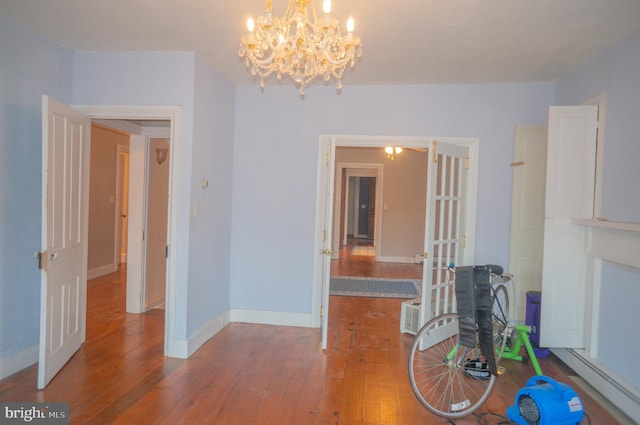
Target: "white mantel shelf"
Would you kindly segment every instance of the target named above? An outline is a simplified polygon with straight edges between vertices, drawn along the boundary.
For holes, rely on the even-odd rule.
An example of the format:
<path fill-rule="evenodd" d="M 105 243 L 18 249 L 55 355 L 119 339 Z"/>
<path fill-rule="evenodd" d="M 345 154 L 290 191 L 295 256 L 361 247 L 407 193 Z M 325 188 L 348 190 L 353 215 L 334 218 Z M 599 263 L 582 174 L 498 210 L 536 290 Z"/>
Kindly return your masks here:
<path fill-rule="evenodd" d="M 571 219 L 571 223 L 588 227 L 615 230 L 636 232 L 640 232 L 640 223 L 622 222 L 607 221 L 603 220 L 579 219 Z"/>
<path fill-rule="evenodd" d="M 592 257 L 614 262 L 623 265 L 640 268 L 640 256 L 636 253 L 640 252 L 640 223 L 620 222 L 616 222 L 600 220 L 578 219 L 572 219 L 571 223 L 578 225 L 583 226 L 589 234 L 586 247 L 588 254 Z"/>

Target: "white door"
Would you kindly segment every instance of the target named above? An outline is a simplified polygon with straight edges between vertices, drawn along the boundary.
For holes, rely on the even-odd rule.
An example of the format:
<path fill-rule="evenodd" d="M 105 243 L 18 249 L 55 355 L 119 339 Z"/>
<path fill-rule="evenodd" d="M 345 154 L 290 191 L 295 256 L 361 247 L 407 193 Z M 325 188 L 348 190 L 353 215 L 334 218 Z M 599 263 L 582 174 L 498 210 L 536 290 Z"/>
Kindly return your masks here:
<path fill-rule="evenodd" d="M 320 144 L 320 149 L 324 150 L 324 155 L 319 155 L 318 170 L 318 184 L 317 191 L 318 197 L 323 198 L 317 200 L 317 205 L 323 206 L 323 218 L 320 229 L 322 236 L 320 244 L 317 248 L 316 254 L 320 256 L 322 285 L 320 313 L 321 317 L 322 343 L 323 350 L 327 348 L 329 307 L 329 297 L 330 271 L 332 252 L 332 236 L 333 206 L 335 171 L 333 158 L 335 157 L 335 137 Z"/>
<path fill-rule="evenodd" d="M 129 212 L 128 217 L 127 254 L 128 260 L 126 272 L 126 313 L 144 313 L 144 286 L 146 269 L 145 244 L 144 240 L 146 219 L 147 167 L 147 137 L 142 135 L 130 135 L 128 208 Z"/>
<path fill-rule="evenodd" d="M 544 243 L 540 335 L 540 345 L 547 347 L 584 348 L 584 334 L 586 291 L 586 270 L 585 235 L 582 227 L 571 223 L 571 219 L 593 219 L 597 120 L 598 106 L 551 107 L 549 113 L 546 184 Z"/>
<path fill-rule="evenodd" d="M 129 182 L 129 147 L 118 145 L 117 149 L 118 155 L 117 171 L 118 183 L 118 191 L 117 200 L 119 204 L 117 210 L 118 214 L 117 221 L 119 224 L 119 230 L 117 230 L 118 243 L 116 243 L 117 254 L 117 258 L 120 263 L 127 263 L 128 210 Z"/>
<path fill-rule="evenodd" d="M 510 305 L 509 317 L 516 320 L 525 321 L 526 295 L 528 291 L 541 291 L 544 229 L 544 209 L 547 149 L 547 126 L 541 126 L 521 125 L 516 128 L 516 134 L 514 150 L 513 173 L 512 210 L 509 266 L 510 272 L 515 276 L 517 284 L 510 286 L 512 301 Z"/>
<path fill-rule="evenodd" d="M 77 112 L 47 96 L 43 96 L 43 136 L 42 169 L 43 184 L 42 199 L 41 288 L 41 301 L 38 388 L 43 389 L 85 341 L 88 214 L 90 136 L 90 120 Z"/>
<path fill-rule="evenodd" d="M 466 246 L 465 225 L 466 191 L 468 176 L 468 148 L 448 143 L 433 141 L 430 153 L 430 159 L 427 181 L 427 209 L 425 227 L 425 254 L 422 289 L 421 323 L 423 324 L 435 316 L 445 313 L 455 311 L 454 276 L 448 269 L 451 264 L 465 265 L 464 250 Z"/>

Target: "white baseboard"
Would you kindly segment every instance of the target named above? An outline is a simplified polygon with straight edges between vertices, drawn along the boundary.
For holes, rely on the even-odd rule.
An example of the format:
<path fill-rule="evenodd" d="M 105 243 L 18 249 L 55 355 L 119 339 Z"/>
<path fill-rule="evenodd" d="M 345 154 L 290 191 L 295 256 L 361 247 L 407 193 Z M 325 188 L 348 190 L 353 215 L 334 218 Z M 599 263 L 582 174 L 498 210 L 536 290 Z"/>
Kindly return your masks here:
<path fill-rule="evenodd" d="M 0 359 L 0 379 L 3 379 L 17 372 L 34 364 L 38 363 L 39 355 L 39 345 L 37 344 L 20 352 L 5 358 Z"/>
<path fill-rule="evenodd" d="M 407 263 L 412 264 L 416 263 L 416 258 L 414 257 L 408 257 L 388 256 L 377 256 L 376 261 L 380 262 L 401 263 Z"/>
<path fill-rule="evenodd" d="M 167 356 L 171 357 L 187 359 L 196 351 L 210 339 L 218 333 L 230 322 L 229 317 L 229 312 L 227 311 L 222 315 L 215 318 L 201 328 L 187 340 L 181 339 L 173 339 L 168 342 L 167 352 Z"/>
<path fill-rule="evenodd" d="M 627 382 L 621 377 L 594 359 L 590 358 L 578 350 L 566 349 L 551 349 L 556 356 L 570 367 L 588 383 L 622 412 L 632 418 L 640 418 L 640 391 Z"/>
<path fill-rule="evenodd" d="M 89 280 L 105 275 L 116 272 L 118 269 L 118 264 L 107 264 L 87 271 L 87 279 Z"/>
<path fill-rule="evenodd" d="M 310 327 L 314 327 L 311 314 L 305 313 L 297 313 L 279 312 L 255 310 L 235 309 L 231 309 L 230 320 L 232 322 L 237 322 L 261 324 L 281 326 Z"/>

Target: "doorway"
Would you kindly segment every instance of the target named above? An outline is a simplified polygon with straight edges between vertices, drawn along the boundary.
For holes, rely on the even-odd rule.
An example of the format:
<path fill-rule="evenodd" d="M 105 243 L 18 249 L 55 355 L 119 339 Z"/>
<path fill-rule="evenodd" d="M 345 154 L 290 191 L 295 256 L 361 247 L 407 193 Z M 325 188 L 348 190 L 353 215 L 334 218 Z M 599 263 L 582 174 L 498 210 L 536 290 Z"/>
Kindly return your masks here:
<path fill-rule="evenodd" d="M 132 136 L 129 156 L 130 166 L 129 180 L 142 179 L 140 165 L 149 159 L 149 154 L 145 153 L 145 145 L 146 137 L 165 137 L 168 131 L 169 149 L 171 154 L 166 163 L 168 170 L 167 222 L 166 231 L 167 238 L 165 251 L 166 263 L 164 298 L 165 320 L 164 356 L 183 358 L 189 357 L 182 340 L 177 339 L 173 331 L 175 324 L 175 297 L 178 272 L 177 259 L 179 250 L 178 235 L 178 200 L 176 194 L 178 193 L 180 168 L 179 164 L 181 140 L 180 130 L 182 126 L 181 117 L 181 106 L 135 106 L 113 105 L 75 105 L 74 109 L 93 120 L 118 120 L 145 123 L 165 121 L 168 125 L 161 134 L 147 133 L 147 136 Z M 135 275 L 143 282 L 142 266 L 143 260 L 141 255 L 143 251 L 141 238 L 136 244 L 129 236 L 127 257 L 128 275 L 135 263 L 139 265 Z M 137 224 L 142 229 L 143 218 L 141 205 L 135 205 L 135 202 L 141 204 L 143 198 L 130 187 L 128 224 L 131 236 L 131 228 Z M 143 305 L 142 286 L 134 288 L 133 294 L 128 293 L 131 285 L 127 285 L 127 304 L 132 298 L 139 305 Z M 140 211 L 135 217 L 133 211 Z"/>
<path fill-rule="evenodd" d="M 442 190 L 447 193 L 449 186 L 436 191 L 440 183 L 448 181 L 439 177 L 444 172 L 451 170 L 447 175 L 452 176 L 460 170 L 464 168 L 464 181 L 468 183 L 461 198 L 456 198 L 456 220 L 462 220 L 461 225 L 454 228 L 459 229 L 464 228 L 465 234 L 456 235 L 455 239 L 448 240 L 446 244 L 455 245 L 456 255 L 460 255 L 465 263 L 472 264 L 474 260 L 478 170 L 479 139 L 473 138 L 440 138 L 416 137 L 360 136 L 327 136 L 319 136 L 318 165 L 318 182 L 315 245 L 318 249 L 314 259 L 314 289 L 312 309 L 313 324 L 319 326 L 322 332 L 323 348 L 327 348 L 327 331 L 329 312 L 329 284 L 335 239 L 334 214 L 333 209 L 334 193 L 340 180 L 336 174 L 336 147 L 363 148 L 383 148 L 388 145 L 407 147 L 417 152 L 428 150 L 428 155 L 437 167 L 429 167 L 429 174 L 427 180 L 427 189 L 433 192 L 430 203 L 423 197 L 422 212 L 427 211 L 422 227 L 423 231 L 420 239 L 423 243 L 416 255 L 423 255 L 430 261 L 423 261 L 422 286 L 424 294 L 431 290 L 433 276 L 444 252 L 434 241 L 441 242 L 442 230 L 434 240 L 434 225 L 438 217 L 443 217 L 442 207 L 450 204 L 440 201 L 440 208 L 435 208 L 436 199 L 443 196 Z M 389 235 L 403 241 L 418 232 L 410 226 L 406 231 L 393 232 Z M 386 191 L 384 190 L 383 212 L 394 207 L 394 202 L 387 203 Z M 400 192 L 405 192 L 415 185 L 415 181 L 395 188 Z M 399 260 L 393 252 L 389 257 L 392 260 Z M 385 245 L 383 234 L 381 245 Z M 433 254 L 433 258 L 429 258 L 429 253 Z"/>
<path fill-rule="evenodd" d="M 337 162 L 336 169 L 338 176 L 336 180 L 336 190 L 335 207 L 333 211 L 335 225 L 332 230 L 333 234 L 333 252 L 332 259 L 339 259 L 345 247 L 357 245 L 367 247 L 367 254 L 376 258 L 379 244 L 378 238 L 380 231 L 382 175 L 383 163 L 363 162 Z M 356 155 L 359 149 L 355 149 Z"/>
<path fill-rule="evenodd" d="M 422 279 L 422 265 L 416 261 L 416 253 L 423 251 L 424 237 L 426 180 L 428 164 L 428 154 L 424 151 L 406 150 L 392 161 L 381 147 L 348 147 L 338 146 L 336 150 L 336 181 L 333 230 L 335 255 L 331 257 L 330 278 L 343 277 L 385 280 L 390 282 L 396 279 L 413 280 L 417 286 Z M 400 305 L 402 298 L 383 305 Z M 404 232 L 413 234 L 409 239 L 404 236 Z M 377 311 L 378 314 L 388 314 L 388 311 Z M 387 209 L 383 210 L 383 202 L 387 203 Z M 381 248 L 385 255 L 379 258 Z M 330 297 L 331 302 L 335 303 L 335 297 Z M 331 319 L 335 313 L 330 309 Z M 365 300 L 354 298 L 354 302 Z"/>
<path fill-rule="evenodd" d="M 154 308 L 162 308 L 165 302 L 167 226 L 170 143 L 169 137 L 152 137 L 148 135 L 159 135 L 168 136 L 169 121 L 151 121 L 97 120 L 92 123 L 92 140 L 91 181 L 89 219 L 89 279 L 116 272 L 121 268 L 127 290 L 126 313 L 144 313 Z M 91 263 L 100 260 L 101 250 L 113 253 L 101 261 L 109 263 L 96 269 L 102 273 L 92 273 Z M 129 203 L 133 220 L 129 226 Z M 131 163 L 129 156 L 132 149 L 135 157 Z M 130 250 L 132 254 L 129 262 L 127 254 Z M 106 215 L 108 220 L 101 219 Z"/>
<path fill-rule="evenodd" d="M 145 125 L 119 120 L 100 120 L 100 122 L 93 121 L 91 143 L 90 180 L 89 237 L 89 260 L 98 245 L 112 254 L 113 268 L 97 276 L 88 274 L 87 309 L 87 322 L 96 325 L 94 314 L 100 316 L 104 301 L 117 294 L 126 294 L 125 303 L 118 303 L 119 309 L 113 312 L 114 321 L 122 320 L 125 315 L 133 313 L 148 315 L 153 309 L 164 308 L 166 285 L 166 256 L 169 171 L 169 138 L 149 137 L 141 134 L 165 135 L 169 130 L 169 121 L 160 121 Z M 96 214 L 97 208 L 111 218 L 105 222 L 92 219 Z M 100 335 L 101 323 L 97 329 L 87 329 L 87 343 L 93 335 Z M 161 317 L 164 322 L 164 311 L 155 311 L 151 315 L 156 323 Z M 131 311 L 131 293 L 139 293 L 135 303 L 135 310 Z M 105 282 L 114 289 L 107 294 L 96 288 L 105 288 Z M 130 213 L 134 219 L 130 227 L 129 222 Z M 103 137 L 94 137 L 101 131 Z M 135 273 L 139 273 L 140 280 L 136 279 Z M 99 308 L 96 313 L 90 306 Z M 143 327 L 142 333 L 150 331 Z M 134 157 L 130 162 L 132 150 Z M 91 226 L 92 221 L 98 225 Z M 106 184 L 98 184 L 106 180 Z"/>
<path fill-rule="evenodd" d="M 348 178 L 347 191 L 348 195 L 346 199 L 348 205 L 345 225 L 347 228 L 347 237 L 361 240 L 361 245 L 373 245 L 375 216 L 375 197 L 376 177 L 351 176 Z"/>

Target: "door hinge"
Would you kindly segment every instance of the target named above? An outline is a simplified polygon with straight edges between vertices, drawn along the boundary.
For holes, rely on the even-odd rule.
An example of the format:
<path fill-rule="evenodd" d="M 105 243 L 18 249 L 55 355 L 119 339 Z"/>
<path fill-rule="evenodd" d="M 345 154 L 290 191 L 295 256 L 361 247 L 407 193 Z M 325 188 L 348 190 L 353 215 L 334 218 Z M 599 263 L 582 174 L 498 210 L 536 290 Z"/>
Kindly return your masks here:
<path fill-rule="evenodd" d="M 321 318 L 324 317 L 324 309 L 322 306 L 320 309 L 320 316 Z"/>
<path fill-rule="evenodd" d="M 436 150 L 437 146 L 437 142 L 434 140 L 432 140 L 432 148 L 431 150 L 432 162 L 435 163 L 437 162 Z"/>
<path fill-rule="evenodd" d="M 327 234 L 326 230 L 323 230 L 323 242 L 327 240 Z"/>
<path fill-rule="evenodd" d="M 327 150 L 325 158 L 325 163 L 327 167 L 330 165 L 330 158 L 331 158 L 330 154 L 330 150 L 329 146 L 327 146 Z"/>
<path fill-rule="evenodd" d="M 43 270 L 46 272 L 48 269 L 48 260 L 49 258 L 48 251 L 43 251 L 45 252 L 37 252 L 36 254 L 36 258 L 38 262 L 38 269 Z"/>
<path fill-rule="evenodd" d="M 461 244 L 462 248 L 466 248 L 467 244 L 467 240 L 466 236 L 463 236 L 461 240 Z"/>
<path fill-rule="evenodd" d="M 429 254 L 428 252 L 424 252 L 424 258 L 425 260 L 429 258 Z"/>
<path fill-rule="evenodd" d="M 467 171 L 470 167 L 470 158 L 465 158 L 465 169 L 467 169 Z"/>

